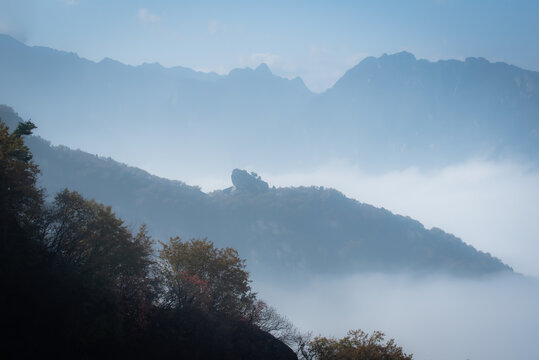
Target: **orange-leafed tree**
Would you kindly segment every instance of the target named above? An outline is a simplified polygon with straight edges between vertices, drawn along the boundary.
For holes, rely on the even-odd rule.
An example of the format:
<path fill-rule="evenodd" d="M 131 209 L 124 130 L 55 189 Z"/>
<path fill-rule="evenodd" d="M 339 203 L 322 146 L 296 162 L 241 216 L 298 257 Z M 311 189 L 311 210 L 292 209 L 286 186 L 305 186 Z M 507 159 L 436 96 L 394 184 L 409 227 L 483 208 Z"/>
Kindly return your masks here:
<path fill-rule="evenodd" d="M 350 330 L 345 338 L 339 339 L 317 337 L 308 344 L 308 348 L 304 349 L 303 356 L 305 359 L 328 360 L 412 360 L 414 356 L 404 353 L 402 348 L 396 345 L 393 339 L 385 342 L 385 336 L 382 332 L 376 331 L 369 335 L 361 330 Z"/>
<path fill-rule="evenodd" d="M 186 307 L 193 306 L 201 308 L 211 312 L 239 318 L 244 317 L 253 307 L 255 300 L 255 294 L 251 292 L 249 274 L 245 268 L 245 261 L 239 257 L 237 251 L 231 248 L 220 249 L 215 247 L 213 243 L 205 239 L 201 240 L 182 241 L 178 236 L 170 239 L 168 244 L 163 243 L 160 255 L 164 269 L 163 273 L 167 290 L 165 300 L 169 305 L 180 309 Z"/>

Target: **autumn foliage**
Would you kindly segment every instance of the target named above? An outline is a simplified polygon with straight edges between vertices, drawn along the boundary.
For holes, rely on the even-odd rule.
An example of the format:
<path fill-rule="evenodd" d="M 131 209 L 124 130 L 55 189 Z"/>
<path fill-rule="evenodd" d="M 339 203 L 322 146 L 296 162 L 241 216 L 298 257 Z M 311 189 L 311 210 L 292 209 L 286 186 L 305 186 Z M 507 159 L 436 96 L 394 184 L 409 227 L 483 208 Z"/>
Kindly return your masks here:
<path fill-rule="evenodd" d="M 210 312 L 238 318 L 244 317 L 254 304 L 255 294 L 251 292 L 249 274 L 245 268 L 245 261 L 240 258 L 236 250 L 229 248 L 219 249 L 214 247 L 214 244 L 205 239 L 201 240 L 182 241 L 178 236 L 170 239 L 168 244 L 162 242 L 162 248 L 159 253 L 162 261 L 166 291 L 165 298 L 168 305 L 180 308 L 192 306 L 197 306 Z"/>
<path fill-rule="evenodd" d="M 396 345 L 393 339 L 385 342 L 385 336 L 382 332 L 376 331 L 369 335 L 361 330 L 350 330 L 347 335 L 341 339 L 337 339 L 322 337 L 317 337 L 309 343 L 309 347 L 305 352 L 306 358 L 320 360 L 412 360 L 412 355 L 408 355 L 403 352 L 402 348 Z"/>

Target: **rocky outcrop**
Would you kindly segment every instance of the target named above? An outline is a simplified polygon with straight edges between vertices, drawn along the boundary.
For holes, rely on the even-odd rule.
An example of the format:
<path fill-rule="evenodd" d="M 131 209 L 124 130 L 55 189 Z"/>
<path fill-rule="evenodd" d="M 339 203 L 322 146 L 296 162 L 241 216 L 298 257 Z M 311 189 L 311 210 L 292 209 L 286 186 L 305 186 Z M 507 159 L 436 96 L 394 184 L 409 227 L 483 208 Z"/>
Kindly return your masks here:
<path fill-rule="evenodd" d="M 247 171 L 238 169 L 234 169 L 231 176 L 232 182 L 234 186 L 237 191 L 243 191 L 251 193 L 260 193 L 265 192 L 269 190 L 269 186 L 267 182 L 263 181 L 257 174 L 253 172 L 249 173 Z"/>

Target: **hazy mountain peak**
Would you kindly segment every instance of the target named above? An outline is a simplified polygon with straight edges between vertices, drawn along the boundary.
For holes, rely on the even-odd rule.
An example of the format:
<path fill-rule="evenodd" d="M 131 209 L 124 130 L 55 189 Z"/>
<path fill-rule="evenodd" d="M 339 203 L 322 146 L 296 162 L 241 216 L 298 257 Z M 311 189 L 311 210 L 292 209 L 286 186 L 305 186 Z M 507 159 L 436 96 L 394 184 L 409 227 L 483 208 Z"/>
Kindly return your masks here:
<path fill-rule="evenodd" d="M 249 67 L 243 68 L 236 68 L 231 70 L 226 78 L 241 86 L 263 86 L 264 89 L 289 99 L 291 98 L 282 94 L 292 92 L 296 96 L 301 93 L 301 96 L 309 96 L 313 94 L 305 85 L 302 79 L 298 77 L 290 79 L 273 74 L 267 63 L 262 63 L 254 69 Z"/>
<path fill-rule="evenodd" d="M 233 69 L 229 72 L 229 76 L 232 77 L 238 77 L 251 76 L 254 74 L 258 76 L 259 77 L 274 77 L 274 75 L 269 68 L 266 63 L 261 63 L 257 68 L 253 69 L 248 67 L 244 68 L 237 68 Z"/>
<path fill-rule="evenodd" d="M 366 65 L 384 63 L 390 62 L 401 63 L 410 62 L 414 62 L 418 59 L 411 53 L 406 51 L 402 51 L 397 53 L 391 54 L 384 53 L 382 56 L 378 57 L 370 56 L 365 58 L 359 63 L 354 67 L 351 70 L 360 66 L 364 66 Z"/>
<path fill-rule="evenodd" d="M 395 59 L 411 61 L 413 61 L 417 60 L 415 56 L 411 53 L 406 51 L 403 51 L 399 52 L 389 56 Z"/>
<path fill-rule="evenodd" d="M 108 65 L 120 65 L 125 66 L 124 64 L 118 61 L 108 57 L 104 57 L 99 63 L 99 64 Z"/>
<path fill-rule="evenodd" d="M 466 63 L 470 64 L 487 65 L 491 63 L 486 59 L 482 57 L 469 57 L 465 59 L 465 61 Z"/>
<path fill-rule="evenodd" d="M 389 54 L 384 54 L 380 57 L 374 60 L 378 67 L 382 66 L 383 67 L 396 68 L 394 69 L 408 68 L 416 64 L 418 60 L 413 54 L 405 51 L 400 52 L 392 54 L 388 55 Z"/>
<path fill-rule="evenodd" d="M 258 73 L 264 74 L 273 75 L 270 69 L 266 63 L 262 63 L 254 70 Z"/>
<path fill-rule="evenodd" d="M 140 65 L 140 67 L 145 68 L 152 69 L 156 69 L 160 70 L 165 69 L 160 63 L 156 62 L 150 63 L 144 62 L 144 63 Z"/>

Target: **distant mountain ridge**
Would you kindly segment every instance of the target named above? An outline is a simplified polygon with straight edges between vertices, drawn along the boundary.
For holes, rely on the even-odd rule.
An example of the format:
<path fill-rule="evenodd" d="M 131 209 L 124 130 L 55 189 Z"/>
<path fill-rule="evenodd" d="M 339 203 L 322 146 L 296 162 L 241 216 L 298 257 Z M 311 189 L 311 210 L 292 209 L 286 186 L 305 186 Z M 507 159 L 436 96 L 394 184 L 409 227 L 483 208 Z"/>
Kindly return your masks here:
<path fill-rule="evenodd" d="M 237 145 L 251 142 L 260 144 L 258 133 L 280 137 L 282 127 L 294 128 L 297 133 L 302 123 L 292 124 L 284 113 L 295 114 L 315 95 L 306 88 L 301 79 L 288 80 L 273 75 L 267 66 L 260 66 L 256 69 L 234 69 L 228 76 L 200 73 L 184 68 L 165 68 L 157 64 L 145 64 L 134 67 L 107 58 L 97 63 L 79 57 L 75 54 L 39 47 L 29 47 L 5 35 L 0 35 L 0 75 L 3 85 L 0 91 L 0 102 L 12 105 L 27 117 L 40 118 L 39 133 L 55 143 L 88 150 L 94 153 L 109 154 L 124 160 L 134 154 L 142 162 L 154 163 L 160 158 L 157 144 L 186 168 L 197 166 L 185 154 L 195 147 L 202 146 L 214 152 L 217 146 L 224 158 L 239 157 L 246 151 Z M 140 143 L 149 143 L 144 154 L 140 153 Z M 211 159 L 215 156 L 202 152 L 201 156 Z M 232 129 L 226 137 L 224 129 Z M 197 135 L 204 133 L 204 139 Z M 120 148 L 123 154 L 116 153 Z"/>
<path fill-rule="evenodd" d="M 539 160 L 539 73 L 525 70 L 503 63 L 491 63 L 483 58 L 468 58 L 464 61 L 442 60 L 435 62 L 417 59 L 410 53 L 403 52 L 392 55 L 384 55 L 378 58 L 368 57 L 347 72 L 323 96 L 324 108 L 330 108 L 338 120 L 335 125 L 344 128 L 344 124 L 354 124 L 341 133 L 341 138 L 347 138 L 351 141 L 343 141 L 349 150 L 372 156 L 366 149 L 380 147 L 380 142 L 393 151 L 381 151 L 379 160 L 388 163 L 414 165 L 410 158 L 418 164 L 434 166 L 442 162 L 463 160 L 471 154 L 487 155 L 493 157 L 524 154 L 533 161 Z M 353 146 L 353 140 L 363 143 L 364 147 Z"/>
<path fill-rule="evenodd" d="M 465 61 L 445 60 L 434 62 L 417 59 L 407 52 L 366 58 L 343 75 L 334 86 L 321 94 L 312 93 L 299 78 L 289 80 L 274 75 L 265 63 L 255 69 L 234 69 L 227 75 L 207 74 L 180 67 L 165 68 L 158 64 L 131 66 L 109 59 L 96 63 L 68 53 L 41 47 L 29 47 L 5 35 L 0 35 L 0 75 L 3 85 L 0 89 L 0 102 L 12 105 L 25 116 L 39 119 L 39 133 L 54 143 L 105 155 L 161 173 L 171 168 L 173 162 L 178 171 L 170 176 L 181 178 L 187 174 L 204 174 L 209 167 L 218 173 L 256 163 L 269 170 L 285 171 L 316 166 L 339 158 L 368 170 L 385 171 L 410 167 L 439 167 L 476 156 L 491 158 L 520 157 L 539 165 L 539 73 L 500 63 L 491 63 L 481 58 L 469 58 Z M 190 155 L 193 149 L 198 149 L 196 159 Z"/>
<path fill-rule="evenodd" d="M 60 146 L 52 146 L 40 137 L 31 136 L 26 141 L 42 171 L 40 184 L 45 187 L 50 195 L 66 187 L 80 192 L 85 196 L 112 206 L 115 212 L 134 227 L 146 222 L 151 233 L 164 240 L 173 235 L 180 235 L 184 237 L 207 237 L 218 245 L 235 247 L 248 261 L 248 266 L 256 275 L 277 278 L 300 274 L 343 274 L 364 271 L 395 272 L 407 271 L 424 274 L 445 273 L 467 277 L 512 272 L 511 268 L 489 254 L 478 251 L 454 236 L 437 229 L 427 230 L 417 221 L 347 198 L 337 190 L 314 187 L 282 188 L 271 187 L 256 174 L 237 169 L 232 172 L 233 187 L 205 194 L 199 188 L 153 176 L 142 170 L 124 165 L 115 161 Z M 0 116 L 13 128 L 20 119 L 10 107 L 0 106 Z"/>

